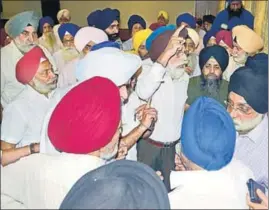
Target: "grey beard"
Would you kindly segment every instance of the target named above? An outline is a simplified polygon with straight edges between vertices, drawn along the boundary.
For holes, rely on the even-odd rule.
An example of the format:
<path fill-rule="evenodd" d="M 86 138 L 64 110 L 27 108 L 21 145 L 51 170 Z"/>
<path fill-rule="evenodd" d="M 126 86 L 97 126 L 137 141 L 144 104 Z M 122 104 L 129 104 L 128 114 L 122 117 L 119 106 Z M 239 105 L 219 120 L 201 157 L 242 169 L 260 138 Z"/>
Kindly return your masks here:
<path fill-rule="evenodd" d="M 18 49 L 24 54 L 28 52 L 33 48 L 38 45 L 36 44 L 38 43 L 25 44 L 20 41 L 19 41 L 15 39 L 14 40 L 14 41 Z"/>
<path fill-rule="evenodd" d="M 206 78 L 202 75 L 202 80 L 201 87 L 208 95 L 209 96 L 215 98 L 219 96 L 220 85 L 221 83 L 221 78 L 212 77 Z"/>
<path fill-rule="evenodd" d="M 53 79 L 50 83 L 46 84 L 45 84 L 41 82 L 35 78 L 33 78 L 34 85 L 33 88 L 38 92 L 41 94 L 47 94 L 49 93 L 57 87 L 57 83 L 54 82 L 58 79 L 57 78 Z"/>

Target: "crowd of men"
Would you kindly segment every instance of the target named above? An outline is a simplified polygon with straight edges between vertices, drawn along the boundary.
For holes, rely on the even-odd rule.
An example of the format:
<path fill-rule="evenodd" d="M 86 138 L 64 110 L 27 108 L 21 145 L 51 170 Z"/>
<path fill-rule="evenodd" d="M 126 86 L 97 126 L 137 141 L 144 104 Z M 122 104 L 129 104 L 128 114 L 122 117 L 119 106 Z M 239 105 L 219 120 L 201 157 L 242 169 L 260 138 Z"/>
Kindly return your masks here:
<path fill-rule="evenodd" d="M 206 14 L 201 20 L 188 13 L 180 14 L 172 25 L 167 11 L 160 11 L 156 22 L 147 27 L 146 21 L 138 14 L 132 15 L 127 22 L 131 39 L 124 42 L 120 39 L 119 32 L 121 17 L 117 9 L 108 8 L 91 12 L 87 18 L 88 26 L 81 27 L 73 23 L 70 12 L 65 8 L 57 13 L 59 24 L 55 25 L 51 17 L 40 17 L 33 11 L 26 11 L 11 17 L 5 25 L 8 44 L 1 49 L 1 208 L 6 209 L 189 209 L 268 209 L 267 193 L 268 183 L 268 55 L 262 52 L 264 45 L 263 39 L 254 31 L 254 17 L 249 11 L 245 10 L 240 0 L 229 0 L 228 7 L 215 16 Z M 247 183 L 250 178 L 266 188 L 266 192 L 254 191 L 262 202 L 256 203 L 250 198 Z"/>

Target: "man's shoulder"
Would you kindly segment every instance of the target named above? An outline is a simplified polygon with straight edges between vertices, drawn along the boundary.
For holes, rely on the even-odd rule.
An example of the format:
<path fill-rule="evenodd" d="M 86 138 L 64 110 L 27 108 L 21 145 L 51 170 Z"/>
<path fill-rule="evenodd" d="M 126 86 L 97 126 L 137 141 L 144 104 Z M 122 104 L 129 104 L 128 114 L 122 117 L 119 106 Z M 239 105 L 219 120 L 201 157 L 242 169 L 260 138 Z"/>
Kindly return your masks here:
<path fill-rule="evenodd" d="M 199 76 L 194 77 L 190 78 L 189 83 L 189 87 L 196 86 L 200 85 L 201 81 L 201 77 Z"/>

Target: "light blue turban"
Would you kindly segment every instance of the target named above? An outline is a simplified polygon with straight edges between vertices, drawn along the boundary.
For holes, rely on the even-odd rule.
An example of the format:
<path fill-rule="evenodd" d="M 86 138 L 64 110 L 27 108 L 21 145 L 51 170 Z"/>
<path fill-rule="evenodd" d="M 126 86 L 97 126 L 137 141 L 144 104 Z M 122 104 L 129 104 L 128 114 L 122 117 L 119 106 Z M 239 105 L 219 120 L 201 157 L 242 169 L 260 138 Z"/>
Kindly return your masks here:
<path fill-rule="evenodd" d="M 236 137 L 236 132 L 233 121 L 229 114 L 221 104 L 215 100 L 211 98 L 202 96 L 197 99 L 190 107 L 186 113 L 183 120 L 181 137 L 182 151 L 185 156 L 192 162 L 206 170 L 210 171 L 214 170 L 218 170 L 227 165 L 232 159 L 234 153 Z"/>
<path fill-rule="evenodd" d="M 32 11 L 26 11 L 21 13 L 20 13 L 10 18 L 10 19 L 5 25 L 5 30 L 8 35 L 13 38 L 17 37 L 17 36 L 23 32 L 24 28 L 30 25 L 32 26 L 37 30 L 39 22 L 40 17 L 36 12 Z"/>

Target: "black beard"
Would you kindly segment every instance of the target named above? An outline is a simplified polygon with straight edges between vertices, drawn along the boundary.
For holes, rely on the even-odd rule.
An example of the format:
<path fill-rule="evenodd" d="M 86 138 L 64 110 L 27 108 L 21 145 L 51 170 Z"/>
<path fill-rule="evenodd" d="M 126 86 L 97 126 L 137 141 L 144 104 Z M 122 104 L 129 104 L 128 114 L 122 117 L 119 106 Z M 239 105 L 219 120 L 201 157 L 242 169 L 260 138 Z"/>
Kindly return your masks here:
<path fill-rule="evenodd" d="M 240 18 L 241 15 L 243 11 L 243 7 L 242 7 L 239 9 L 235 11 L 231 10 L 229 5 L 227 9 L 228 10 L 229 18 L 229 20 L 234 17 L 236 17 Z"/>
<path fill-rule="evenodd" d="M 220 88 L 220 86 L 222 78 L 206 77 L 202 74 L 201 77 L 202 78 L 201 85 L 200 85 L 202 90 L 203 90 L 208 93 L 209 96 L 214 97 L 218 97 Z"/>
<path fill-rule="evenodd" d="M 119 37 L 119 33 L 114 33 L 116 34 L 107 34 L 109 39 L 109 41 L 115 42 Z"/>

